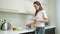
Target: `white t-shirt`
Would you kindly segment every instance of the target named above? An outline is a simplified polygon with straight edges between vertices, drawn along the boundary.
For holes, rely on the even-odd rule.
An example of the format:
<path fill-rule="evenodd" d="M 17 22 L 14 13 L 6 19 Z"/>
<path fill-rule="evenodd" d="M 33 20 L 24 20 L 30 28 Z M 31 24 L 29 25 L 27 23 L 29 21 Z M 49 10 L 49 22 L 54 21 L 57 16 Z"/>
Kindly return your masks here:
<path fill-rule="evenodd" d="M 38 12 L 35 18 L 39 20 L 43 20 L 44 18 L 48 18 L 45 10 L 42 10 Z M 36 23 L 36 27 L 45 27 L 45 23 L 39 22 L 40 23 Z"/>

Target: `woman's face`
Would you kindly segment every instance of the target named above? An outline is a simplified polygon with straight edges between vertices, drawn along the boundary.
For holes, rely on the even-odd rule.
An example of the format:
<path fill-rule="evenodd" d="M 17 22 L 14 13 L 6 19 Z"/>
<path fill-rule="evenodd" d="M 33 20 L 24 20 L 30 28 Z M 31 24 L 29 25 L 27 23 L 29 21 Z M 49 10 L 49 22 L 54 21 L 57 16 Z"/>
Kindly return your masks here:
<path fill-rule="evenodd" d="M 35 4 L 34 5 L 35 9 L 38 10 L 39 10 L 39 5 Z"/>

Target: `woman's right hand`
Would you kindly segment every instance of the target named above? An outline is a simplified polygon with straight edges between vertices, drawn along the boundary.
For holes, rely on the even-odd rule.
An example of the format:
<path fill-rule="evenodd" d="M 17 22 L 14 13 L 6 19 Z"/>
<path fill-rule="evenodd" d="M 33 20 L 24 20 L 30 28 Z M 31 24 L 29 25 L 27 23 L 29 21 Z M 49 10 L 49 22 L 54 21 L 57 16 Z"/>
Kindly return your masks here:
<path fill-rule="evenodd" d="M 31 25 L 29 24 L 26 25 L 27 28 L 31 28 Z"/>
<path fill-rule="evenodd" d="M 32 25 L 28 24 L 26 26 L 28 27 Z"/>
<path fill-rule="evenodd" d="M 34 22 L 31 23 L 26 25 L 28 27 L 30 27 L 32 25 L 36 24 L 36 23 L 35 19 Z"/>

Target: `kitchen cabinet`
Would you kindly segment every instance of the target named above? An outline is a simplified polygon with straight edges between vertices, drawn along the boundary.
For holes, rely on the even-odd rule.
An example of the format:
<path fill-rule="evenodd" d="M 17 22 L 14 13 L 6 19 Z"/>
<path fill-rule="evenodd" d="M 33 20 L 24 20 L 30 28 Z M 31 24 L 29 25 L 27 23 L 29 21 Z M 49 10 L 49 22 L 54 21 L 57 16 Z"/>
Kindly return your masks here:
<path fill-rule="evenodd" d="M 45 34 L 55 34 L 55 28 L 47 28 L 49 29 L 45 29 Z M 35 34 L 35 31 L 31 32 L 23 33 L 24 34 Z"/>
<path fill-rule="evenodd" d="M 35 13 L 35 9 L 33 5 L 33 2 L 37 0 L 35 0 L 0 0 L 0 11 L 13 12 L 21 13 L 34 14 Z M 37 1 L 41 1 L 42 2 L 40 3 L 45 4 L 45 0 L 42 1 L 43 0 L 39 0 Z"/>
<path fill-rule="evenodd" d="M 23 12 L 24 14 L 24 0 L 0 0 L 0 11 L 4 11 L 11 12 L 20 12 L 18 13 Z"/>
<path fill-rule="evenodd" d="M 25 4 L 24 2 L 24 10 L 27 12 L 25 13 L 34 14 L 35 10 L 33 4 L 34 1 L 30 0 L 24 0 Z"/>
<path fill-rule="evenodd" d="M 24 9 L 26 12 L 27 13 L 34 14 L 35 13 L 35 9 L 33 3 L 35 3 L 33 2 L 37 0 L 25 0 L 24 0 L 25 4 L 24 2 Z M 38 0 L 41 4 L 44 9 L 48 8 L 47 7 L 47 1 L 45 0 Z"/>
<path fill-rule="evenodd" d="M 49 28 L 51 29 L 46 29 L 45 32 L 45 34 L 55 34 L 55 28 Z"/>

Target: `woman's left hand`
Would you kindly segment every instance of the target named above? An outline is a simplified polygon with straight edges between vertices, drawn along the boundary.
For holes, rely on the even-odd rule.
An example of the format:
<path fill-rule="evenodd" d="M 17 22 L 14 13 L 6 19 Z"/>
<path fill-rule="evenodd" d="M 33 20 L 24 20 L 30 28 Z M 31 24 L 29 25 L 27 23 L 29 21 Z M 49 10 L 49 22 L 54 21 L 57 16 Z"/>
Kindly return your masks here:
<path fill-rule="evenodd" d="M 48 22 L 48 19 L 40 20 L 36 19 L 36 21 L 35 19 L 36 23 L 40 22 L 44 23 L 42 22 Z"/>
<path fill-rule="evenodd" d="M 34 21 L 39 22 L 41 21 L 37 19 Z"/>
<path fill-rule="evenodd" d="M 36 19 L 36 22 L 42 22 L 44 20 L 40 20 Z"/>

